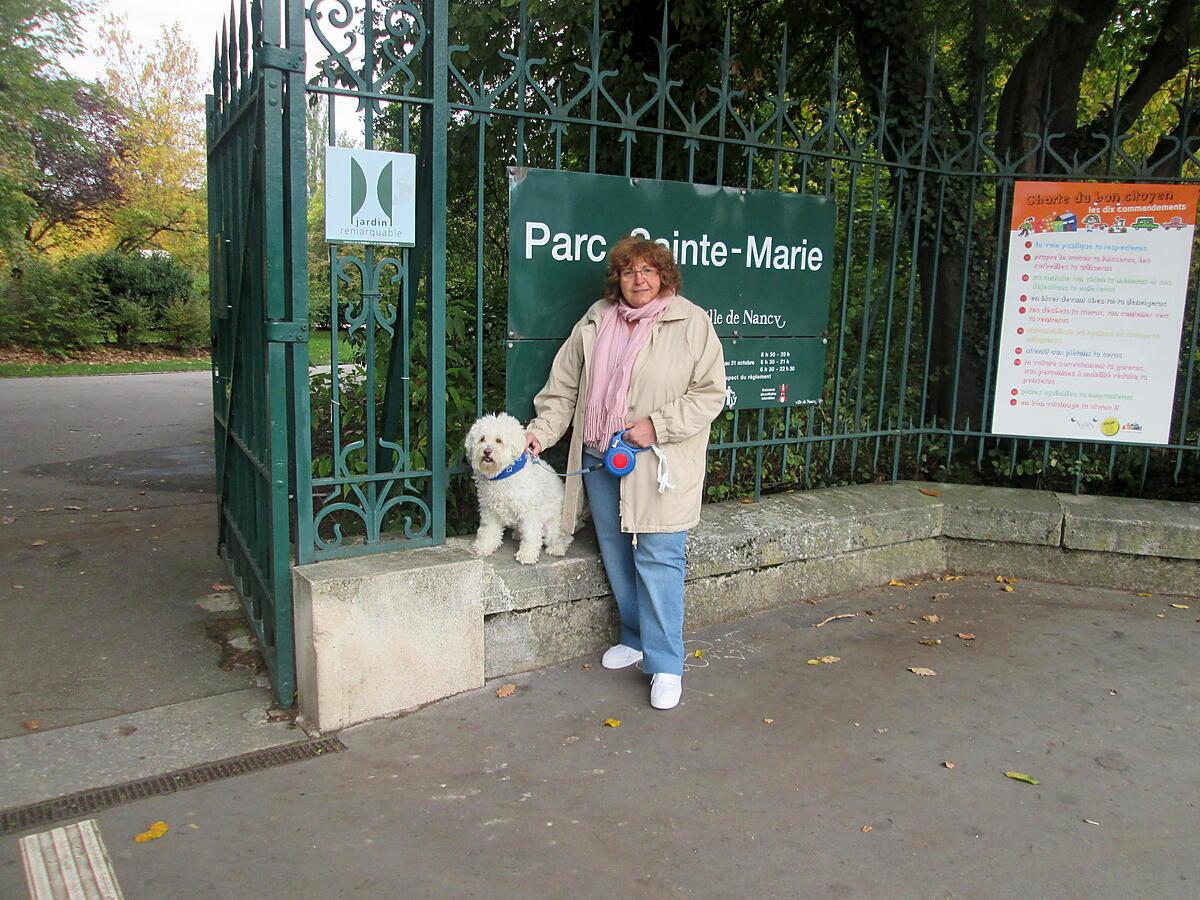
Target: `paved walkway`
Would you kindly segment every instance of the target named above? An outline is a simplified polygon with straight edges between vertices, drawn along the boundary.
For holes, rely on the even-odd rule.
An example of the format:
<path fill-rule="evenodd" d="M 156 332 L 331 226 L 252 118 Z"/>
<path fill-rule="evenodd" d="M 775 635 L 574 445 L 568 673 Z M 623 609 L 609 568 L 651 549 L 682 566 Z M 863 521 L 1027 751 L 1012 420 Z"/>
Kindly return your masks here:
<path fill-rule="evenodd" d="M 208 373 L 0 380 L 0 418 L 6 430 L 0 450 L 0 604 L 0 738 L 18 739 L 30 733 L 21 723 L 37 723 L 38 733 L 253 687 L 254 673 L 219 670 L 220 648 L 205 636 L 205 625 L 228 598 L 205 597 L 227 577 L 216 554 L 211 429 L 211 381 Z"/>
<path fill-rule="evenodd" d="M 1194 898 L 1200 895 L 1200 861 L 1193 847 L 1200 824 L 1200 685 L 1195 674 L 1200 602 L 1019 582 L 1010 593 L 988 577 L 878 589 L 785 608 L 690 635 L 684 703 L 666 714 L 649 709 L 645 679 L 637 671 L 605 672 L 595 656 L 510 679 L 516 694 L 498 699 L 500 681 L 401 718 L 362 725 L 341 735 L 347 751 L 105 811 L 96 816 L 126 896 L 208 898 L 580 897 L 1031 898 Z M 24 892 L 16 835 L 0 837 L 0 896 L 19 898 Z M 158 819 L 170 826 L 166 836 L 143 844 L 133 838 Z M 1007 770 L 1039 778 L 1035 786 L 1004 777 Z M 860 614 L 813 629 L 814 624 L 842 612 Z M 806 665 L 819 656 L 839 656 L 836 663 Z M 915 676 L 909 667 L 930 667 L 937 675 Z"/>

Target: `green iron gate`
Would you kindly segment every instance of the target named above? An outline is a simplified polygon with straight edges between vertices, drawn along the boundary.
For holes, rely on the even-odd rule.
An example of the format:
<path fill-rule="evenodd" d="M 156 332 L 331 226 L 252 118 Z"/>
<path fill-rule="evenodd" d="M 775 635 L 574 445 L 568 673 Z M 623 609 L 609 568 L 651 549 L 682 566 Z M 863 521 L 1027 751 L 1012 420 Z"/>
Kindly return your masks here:
<path fill-rule="evenodd" d="M 295 689 L 291 570 L 292 499 L 298 481 L 306 484 L 309 476 L 307 431 L 309 418 L 304 196 L 286 188 L 304 181 L 303 21 L 289 14 L 285 41 L 279 0 L 265 0 L 233 16 L 218 41 L 212 94 L 206 99 L 207 125 L 214 431 L 218 492 L 218 544 L 259 642 L 280 705 L 292 705 Z"/>

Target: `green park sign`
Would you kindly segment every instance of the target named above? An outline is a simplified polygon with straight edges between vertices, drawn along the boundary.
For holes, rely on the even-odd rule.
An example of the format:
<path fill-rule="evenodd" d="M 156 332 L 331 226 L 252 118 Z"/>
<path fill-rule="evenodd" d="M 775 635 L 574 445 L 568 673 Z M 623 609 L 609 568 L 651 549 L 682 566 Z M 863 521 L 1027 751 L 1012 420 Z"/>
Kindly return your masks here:
<path fill-rule="evenodd" d="M 835 216 L 833 203 L 824 197 L 547 170 L 510 168 L 509 257 L 509 303 L 507 345 L 507 408 L 523 420 L 532 414 L 532 398 L 545 382 L 554 355 L 578 319 L 603 292 L 607 251 L 621 237 L 633 233 L 670 247 L 683 277 L 682 294 L 706 310 L 723 344 L 728 385 L 727 404 L 732 409 L 780 408 L 818 403 L 822 387 L 831 287 Z"/>

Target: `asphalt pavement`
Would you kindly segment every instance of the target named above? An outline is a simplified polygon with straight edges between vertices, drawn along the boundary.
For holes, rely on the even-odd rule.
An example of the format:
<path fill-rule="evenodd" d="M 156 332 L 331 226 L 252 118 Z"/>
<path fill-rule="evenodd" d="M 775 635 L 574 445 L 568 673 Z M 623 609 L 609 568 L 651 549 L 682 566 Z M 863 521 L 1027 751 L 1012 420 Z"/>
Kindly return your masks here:
<path fill-rule="evenodd" d="M 206 637 L 206 623 L 231 605 L 229 596 L 210 596 L 227 578 L 216 552 L 216 511 L 212 457 L 211 378 L 205 373 L 0 380 L 0 572 L 0 739 L 86 723 L 255 686 L 254 672 L 220 670 L 221 647 Z"/>
<path fill-rule="evenodd" d="M 1200 772 L 1196 767 L 1200 696 L 1195 670 L 1200 601 L 1091 589 L 975 578 L 886 587 L 788 607 L 689 634 L 683 703 L 668 713 L 649 708 L 646 678 L 635 669 L 605 671 L 596 655 L 499 681 L 401 717 L 343 731 L 344 751 L 106 810 L 95 815 L 126 897 L 200 898 L 593 897 L 1015 898 L 1194 898 L 1200 895 L 1200 862 L 1193 848 L 1200 821 Z M 0 897 L 24 896 L 16 834 L 0 838 Z M 161 820 L 167 834 L 140 844 L 134 838 Z"/>

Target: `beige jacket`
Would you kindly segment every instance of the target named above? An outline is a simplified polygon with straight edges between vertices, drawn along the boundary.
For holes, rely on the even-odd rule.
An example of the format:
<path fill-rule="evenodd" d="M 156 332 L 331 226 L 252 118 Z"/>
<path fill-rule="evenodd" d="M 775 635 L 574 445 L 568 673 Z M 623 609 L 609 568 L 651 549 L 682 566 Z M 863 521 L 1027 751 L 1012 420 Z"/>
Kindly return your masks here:
<path fill-rule="evenodd" d="M 705 311 L 681 296 L 676 296 L 654 326 L 631 371 L 629 421 L 649 416 L 654 424 L 658 445 L 667 458 L 671 488 L 660 494 L 657 487 L 657 458 L 651 450 L 638 454 L 635 470 L 620 480 L 620 512 L 622 531 L 629 533 L 686 531 L 698 523 L 703 492 L 710 424 L 724 408 L 725 374 L 722 346 Z M 526 427 L 546 449 L 554 445 L 573 424 L 574 428 L 568 454 L 568 471 L 581 468 L 586 400 L 593 350 L 603 314 L 611 301 L 603 299 L 594 304 L 573 329 L 555 357 L 547 383 L 534 399 L 535 418 Z M 562 522 L 573 532 L 578 528 L 582 486 L 580 477 L 567 477 Z"/>

